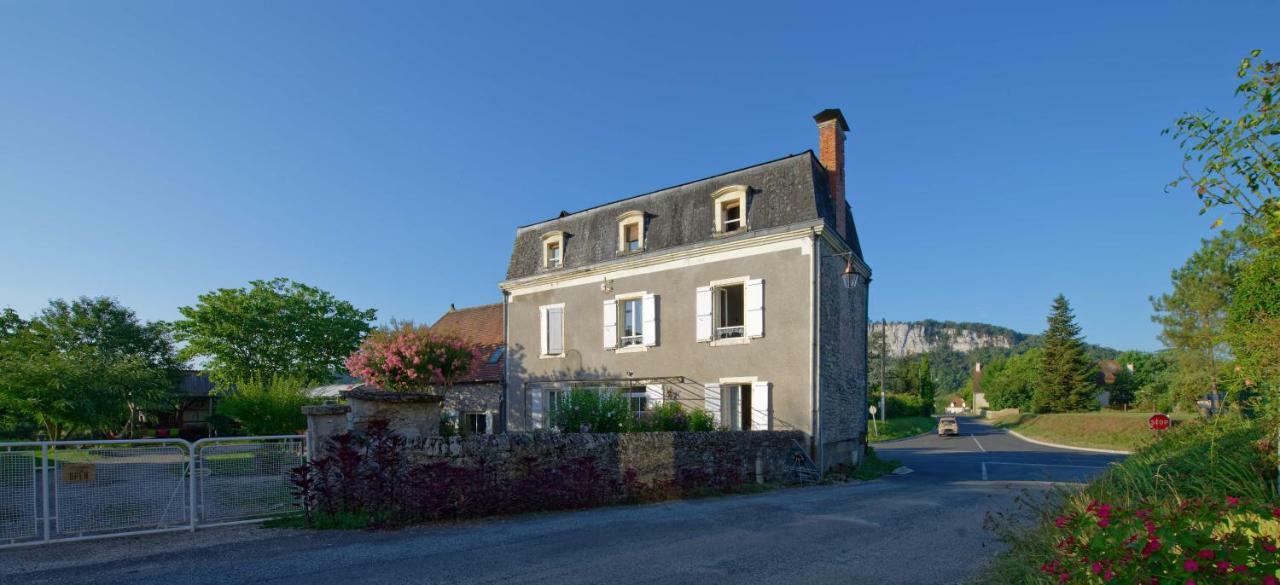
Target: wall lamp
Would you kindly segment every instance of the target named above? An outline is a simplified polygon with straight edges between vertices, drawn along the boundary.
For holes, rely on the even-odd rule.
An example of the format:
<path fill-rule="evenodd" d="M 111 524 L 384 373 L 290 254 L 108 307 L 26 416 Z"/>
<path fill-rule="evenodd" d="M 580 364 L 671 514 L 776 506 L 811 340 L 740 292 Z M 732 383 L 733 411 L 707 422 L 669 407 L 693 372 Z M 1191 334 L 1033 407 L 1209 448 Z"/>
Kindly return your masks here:
<path fill-rule="evenodd" d="M 846 264 L 841 274 L 842 280 L 845 286 L 851 288 L 858 284 L 863 276 L 855 268 L 852 262 L 852 256 L 853 252 L 847 252 L 843 253 L 831 254 L 824 257 L 842 257 L 846 259 Z"/>

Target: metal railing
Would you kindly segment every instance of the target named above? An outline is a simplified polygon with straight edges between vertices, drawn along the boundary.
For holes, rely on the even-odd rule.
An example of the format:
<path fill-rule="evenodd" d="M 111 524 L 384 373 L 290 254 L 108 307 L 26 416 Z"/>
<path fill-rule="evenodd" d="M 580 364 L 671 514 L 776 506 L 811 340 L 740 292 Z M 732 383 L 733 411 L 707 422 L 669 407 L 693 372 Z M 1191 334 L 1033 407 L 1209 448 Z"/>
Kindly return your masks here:
<path fill-rule="evenodd" d="M 301 435 L 200 440 L 193 444 L 180 439 L 27 442 L 0 443 L 0 548 L 44 543 L 196 529 L 200 527 L 260 520 L 290 511 L 293 503 L 289 472 L 305 461 L 305 439 Z"/>
<path fill-rule="evenodd" d="M 728 327 L 717 327 L 715 333 L 715 339 L 740 338 L 744 336 L 745 332 L 744 326 L 732 326 Z"/>

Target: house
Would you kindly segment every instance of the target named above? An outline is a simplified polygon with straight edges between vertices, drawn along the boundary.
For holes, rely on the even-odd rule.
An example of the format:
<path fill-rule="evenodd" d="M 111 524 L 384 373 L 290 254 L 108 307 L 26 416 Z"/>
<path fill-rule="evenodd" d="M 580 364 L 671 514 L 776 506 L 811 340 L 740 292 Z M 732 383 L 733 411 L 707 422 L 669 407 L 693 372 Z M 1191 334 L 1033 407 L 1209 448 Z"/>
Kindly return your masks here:
<path fill-rule="evenodd" d="M 961 397 L 953 397 L 946 408 L 944 409 L 947 414 L 963 414 L 967 409 L 966 401 Z"/>
<path fill-rule="evenodd" d="M 867 302 L 870 277 L 845 194 L 844 141 L 848 126 L 840 110 L 830 109 L 817 114 L 820 154 L 812 150 L 518 227 L 506 278 L 501 284 L 506 312 L 506 411 L 508 431 L 547 430 L 559 396 L 571 388 L 606 389 L 625 393 L 636 412 L 673 400 L 687 408 L 705 409 L 727 430 L 799 430 L 807 434 L 810 452 L 823 468 L 859 460 L 865 441 Z"/>
<path fill-rule="evenodd" d="M 457 337 L 477 347 L 481 360 L 468 378 L 456 381 L 452 389 L 446 393 L 442 411 L 455 420 L 463 433 L 492 434 L 499 425 L 502 408 L 506 348 L 504 343 L 503 306 L 500 302 L 488 305 L 458 309 L 453 306 L 430 327 L 431 332 Z"/>

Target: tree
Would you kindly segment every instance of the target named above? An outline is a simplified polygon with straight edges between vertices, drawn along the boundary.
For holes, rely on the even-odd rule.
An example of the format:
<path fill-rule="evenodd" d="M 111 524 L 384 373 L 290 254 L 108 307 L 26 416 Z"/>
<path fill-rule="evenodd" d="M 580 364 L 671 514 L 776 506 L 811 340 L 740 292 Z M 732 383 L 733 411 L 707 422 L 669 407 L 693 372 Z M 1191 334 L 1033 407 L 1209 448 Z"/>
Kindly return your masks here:
<path fill-rule="evenodd" d="M 1054 300 L 1047 328 L 1042 337 L 1043 341 L 1039 384 L 1035 396 L 1034 407 L 1037 412 L 1055 412 L 1085 410 L 1092 408 L 1095 404 L 1097 389 L 1090 380 L 1091 366 L 1086 357 L 1080 328 L 1075 322 L 1074 315 L 1066 298 L 1060 294 Z"/>
<path fill-rule="evenodd" d="M 0 329 L 0 403 L 5 411 L 20 413 L 36 421 L 51 439 L 61 439 L 74 432 L 94 432 L 129 435 L 147 410 L 167 407 L 181 373 L 167 325 L 162 322 L 142 323 L 130 309 L 107 297 L 83 297 L 72 302 L 57 299 L 29 322 L 20 320 L 10 311 L 6 311 Z"/>
<path fill-rule="evenodd" d="M 1214 238 L 1202 240 L 1201 247 L 1182 266 L 1171 273 L 1172 291 L 1150 299 L 1155 312 L 1151 319 L 1163 327 L 1159 338 L 1169 348 L 1178 367 L 1172 379 L 1175 403 L 1187 405 L 1218 389 L 1220 364 L 1229 359 L 1228 348 L 1224 338 L 1224 328 L 1236 280 L 1252 249 L 1248 242 L 1255 229 L 1251 222 L 1225 232 Z"/>
<path fill-rule="evenodd" d="M 1028 412 L 1034 410 L 1036 389 L 1038 385 L 1042 359 L 1042 350 L 1035 348 L 1002 360 L 998 360 L 985 366 L 983 372 L 982 385 L 991 408 L 997 410 L 1009 408 L 1018 408 Z"/>
<path fill-rule="evenodd" d="M 267 380 L 244 380 L 237 382 L 231 391 L 221 392 L 216 403 L 218 413 L 237 421 L 247 435 L 270 435 L 293 434 L 306 427 L 306 418 L 301 409 L 305 405 L 319 403 L 323 400 L 311 396 L 308 391 L 312 381 L 300 378 L 290 378 L 277 376 Z"/>
<path fill-rule="evenodd" d="M 225 387 L 239 380 L 268 380 L 275 376 L 321 381 L 331 380 L 339 371 L 345 358 L 357 349 L 376 315 L 374 309 L 361 310 L 323 290 L 282 278 L 267 281 L 251 281 L 249 289 L 220 289 L 201 295 L 196 306 L 179 308 L 184 319 L 175 322 L 176 340 L 187 343 L 180 355 L 185 359 L 203 358 L 207 360 L 205 368 L 218 385 Z"/>
<path fill-rule="evenodd" d="M 920 362 L 916 386 L 921 402 L 922 415 L 927 416 L 932 415 L 935 404 L 936 385 L 932 378 L 930 368 L 930 363 L 928 355 L 922 355 Z"/>
<path fill-rule="evenodd" d="M 1235 356 L 1246 386 L 1257 388 L 1274 409 L 1280 406 L 1280 240 L 1280 218 L 1271 219 L 1264 236 L 1257 237 L 1259 251 L 1242 266 L 1237 279 L 1226 322 L 1227 339 Z"/>
<path fill-rule="evenodd" d="M 1174 128 L 1166 129 L 1184 150 L 1183 174 L 1169 184 L 1170 189 L 1185 183 L 1192 185 L 1202 204 L 1201 215 L 1214 207 L 1232 207 L 1249 217 L 1280 213 L 1275 203 L 1280 194 L 1280 63 L 1266 61 L 1255 63 L 1262 51 L 1255 50 L 1242 60 L 1237 70 L 1237 77 L 1243 81 L 1236 88 L 1236 96 L 1243 99 L 1240 116 L 1234 119 L 1221 116 L 1211 110 L 1185 114 L 1176 120 Z"/>
<path fill-rule="evenodd" d="M 345 364 L 351 374 L 367 383 L 389 390 L 406 391 L 421 391 L 440 384 L 447 392 L 457 380 L 470 374 L 483 357 L 479 355 L 477 348 L 457 338 L 433 333 L 426 327 L 407 323 L 380 329 L 365 339 L 358 350 L 347 358 Z"/>

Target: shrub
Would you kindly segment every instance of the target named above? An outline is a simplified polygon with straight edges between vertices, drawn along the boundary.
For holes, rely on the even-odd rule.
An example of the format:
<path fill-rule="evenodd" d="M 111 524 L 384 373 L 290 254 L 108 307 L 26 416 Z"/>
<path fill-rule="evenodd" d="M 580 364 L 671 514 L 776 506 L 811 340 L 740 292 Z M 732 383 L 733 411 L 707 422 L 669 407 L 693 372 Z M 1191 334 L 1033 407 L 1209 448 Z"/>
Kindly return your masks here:
<path fill-rule="evenodd" d="M 665 402 L 645 412 L 636 422 L 633 430 L 642 431 L 670 431 L 677 432 L 700 431 L 711 431 L 715 430 L 714 418 L 704 410 L 698 409 L 687 410 L 677 402 Z"/>
<path fill-rule="evenodd" d="M 921 398 L 918 394 L 898 393 L 887 393 L 885 396 L 885 408 L 887 417 L 892 418 L 896 417 L 919 416 L 924 409 L 923 403 Z M 875 396 L 871 403 L 879 407 L 878 396 Z"/>
<path fill-rule="evenodd" d="M 1276 494 L 1274 445 L 1266 441 L 1276 432 L 1260 422 L 1237 417 L 1216 417 L 1208 421 L 1183 423 L 1166 432 L 1160 439 L 1116 465 L 1081 491 L 1061 493 L 1031 506 L 1040 523 L 1028 531 L 1021 522 L 991 523 L 1012 548 L 996 560 L 984 582 L 1000 583 L 1093 583 L 1111 579 L 1118 583 L 1159 582 L 1195 583 L 1261 582 L 1264 575 L 1279 577 L 1274 553 L 1269 561 L 1254 549 L 1275 545 L 1280 534 L 1279 499 Z M 1231 561 L 1231 572 L 1217 573 L 1219 561 Z M 1184 561 L 1195 560 L 1196 570 L 1185 570 Z M 1247 568 L 1242 574 L 1235 571 L 1239 564 Z M 1207 549 L 1213 557 L 1199 556 Z"/>
<path fill-rule="evenodd" d="M 631 430 L 636 423 L 627 397 L 614 391 L 576 388 L 561 395 L 552 411 L 551 424 L 565 432 L 617 433 Z"/>
<path fill-rule="evenodd" d="M 317 457 L 290 472 L 297 500 L 307 526 L 343 528 L 380 527 L 443 519 L 469 518 L 534 511 L 580 508 L 749 489 L 742 474 L 743 462 L 720 449 L 708 450 L 709 467 L 702 469 L 682 468 L 673 481 L 639 482 L 635 470 L 627 470 L 619 477 L 605 472 L 593 456 L 565 459 L 528 457 L 517 462 L 515 473 L 482 460 L 469 465 L 446 460 L 411 463 L 406 456 L 404 438 L 390 431 L 385 421 L 371 421 L 363 438 L 343 433 L 325 444 Z"/>
<path fill-rule="evenodd" d="M 430 389 L 433 385 L 443 385 L 446 389 L 451 388 L 455 381 L 468 375 L 483 358 L 476 348 L 454 337 L 435 334 L 425 327 L 409 323 L 388 329 L 381 329 L 371 334 L 362 342 L 359 350 L 346 359 L 345 364 L 352 375 L 371 385 L 388 390 L 403 391 L 418 391 Z"/>
<path fill-rule="evenodd" d="M 252 435 L 292 434 L 306 428 L 306 420 L 300 409 L 305 405 L 321 403 L 322 399 L 314 398 L 306 391 L 313 385 L 301 378 L 274 376 L 269 381 L 255 380 L 241 381 L 228 391 L 219 391 L 216 396 L 216 410 L 218 414 L 238 422 L 243 432 Z"/>

